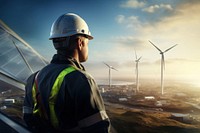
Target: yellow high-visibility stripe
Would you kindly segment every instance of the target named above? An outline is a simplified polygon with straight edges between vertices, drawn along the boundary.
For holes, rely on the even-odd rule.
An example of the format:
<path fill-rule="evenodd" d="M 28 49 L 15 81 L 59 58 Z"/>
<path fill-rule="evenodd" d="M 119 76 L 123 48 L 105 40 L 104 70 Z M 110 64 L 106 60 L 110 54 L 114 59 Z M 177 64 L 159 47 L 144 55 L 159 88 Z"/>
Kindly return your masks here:
<path fill-rule="evenodd" d="M 50 119 L 52 124 L 55 128 L 58 127 L 59 121 L 58 123 L 58 119 L 56 115 L 55 108 L 55 104 L 57 97 L 59 91 L 64 78 L 66 75 L 76 70 L 74 67 L 69 67 L 65 69 L 59 74 L 54 83 L 49 97 L 49 103 L 50 115 Z"/>
<path fill-rule="evenodd" d="M 37 106 L 38 102 L 37 104 L 36 94 L 37 96 L 36 91 L 36 86 L 35 81 L 32 88 L 32 94 L 34 106 L 33 110 L 33 114 L 39 113 L 40 115 L 39 111 L 39 107 L 38 109 Z"/>
<path fill-rule="evenodd" d="M 69 67 L 61 71 L 59 75 L 57 77 L 54 83 L 50 93 L 49 100 L 49 104 L 50 118 L 51 124 L 56 128 L 57 128 L 59 124 L 57 116 L 55 110 L 55 103 L 57 99 L 57 96 L 59 91 L 64 78 L 66 75 L 76 70 L 73 66 Z M 34 104 L 33 113 L 34 114 L 44 115 L 38 107 L 38 105 L 36 97 L 37 93 L 36 95 L 36 86 L 35 81 L 32 88 L 32 95 Z"/>

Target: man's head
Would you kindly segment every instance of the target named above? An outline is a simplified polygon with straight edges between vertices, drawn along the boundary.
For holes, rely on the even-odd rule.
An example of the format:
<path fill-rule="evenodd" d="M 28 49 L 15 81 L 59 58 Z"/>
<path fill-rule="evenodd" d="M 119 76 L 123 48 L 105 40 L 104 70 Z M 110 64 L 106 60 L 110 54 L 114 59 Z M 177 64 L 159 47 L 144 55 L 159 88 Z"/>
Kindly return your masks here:
<path fill-rule="evenodd" d="M 62 54 L 61 55 L 74 57 L 77 61 L 81 62 L 85 62 L 88 58 L 88 46 L 89 40 L 87 36 L 80 34 L 76 34 L 78 35 L 75 35 L 68 37 L 57 38 L 53 39 L 53 43 L 55 48 L 56 48 L 58 54 Z"/>
<path fill-rule="evenodd" d="M 58 52 L 60 51 L 64 52 L 65 51 L 68 55 L 73 56 L 77 56 L 78 53 L 78 61 L 83 62 L 87 60 L 88 56 L 88 40 L 90 40 L 94 38 L 92 37 L 87 24 L 81 17 L 77 15 L 72 13 L 68 13 L 68 14 L 61 15 L 52 25 L 49 39 L 52 40 L 55 48 Z"/>

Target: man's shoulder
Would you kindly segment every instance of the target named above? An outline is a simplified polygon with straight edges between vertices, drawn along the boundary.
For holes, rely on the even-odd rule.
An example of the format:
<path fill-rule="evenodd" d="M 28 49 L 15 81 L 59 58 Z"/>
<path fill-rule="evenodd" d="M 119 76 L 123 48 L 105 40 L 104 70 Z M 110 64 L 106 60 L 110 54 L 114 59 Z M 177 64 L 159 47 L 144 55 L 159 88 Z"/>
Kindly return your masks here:
<path fill-rule="evenodd" d="M 60 73 L 63 71 L 68 69 L 69 68 L 73 68 L 74 70 L 70 72 L 70 75 L 69 73 L 64 76 L 69 77 L 75 78 L 76 77 L 81 77 L 85 79 L 94 79 L 91 74 L 90 75 L 87 71 L 80 69 L 73 65 L 69 64 L 56 64 L 52 63 L 48 65 L 41 70 L 42 73 L 48 73 L 50 72 L 59 74 Z"/>
<path fill-rule="evenodd" d="M 77 73 L 84 76 L 85 78 L 90 79 L 94 79 L 91 74 L 84 70 L 78 69 L 77 68 Z"/>
<path fill-rule="evenodd" d="M 58 64 L 52 63 L 46 66 L 40 70 L 40 73 L 48 73 L 51 72 L 49 73 L 54 72 L 59 73 L 63 70 L 71 66 L 68 64 Z"/>

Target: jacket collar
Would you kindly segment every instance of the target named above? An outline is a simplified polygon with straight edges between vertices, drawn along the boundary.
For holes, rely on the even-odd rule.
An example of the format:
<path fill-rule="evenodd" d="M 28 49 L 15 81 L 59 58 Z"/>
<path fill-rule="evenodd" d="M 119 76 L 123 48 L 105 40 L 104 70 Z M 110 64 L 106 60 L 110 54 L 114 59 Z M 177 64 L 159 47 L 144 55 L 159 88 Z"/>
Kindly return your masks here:
<path fill-rule="evenodd" d="M 68 56 L 66 57 L 62 55 L 56 54 L 55 54 L 52 59 L 51 62 L 51 63 L 56 64 L 68 64 L 73 66 L 77 68 L 85 71 L 85 69 L 83 65 L 78 62 L 77 61 L 75 58 Z"/>

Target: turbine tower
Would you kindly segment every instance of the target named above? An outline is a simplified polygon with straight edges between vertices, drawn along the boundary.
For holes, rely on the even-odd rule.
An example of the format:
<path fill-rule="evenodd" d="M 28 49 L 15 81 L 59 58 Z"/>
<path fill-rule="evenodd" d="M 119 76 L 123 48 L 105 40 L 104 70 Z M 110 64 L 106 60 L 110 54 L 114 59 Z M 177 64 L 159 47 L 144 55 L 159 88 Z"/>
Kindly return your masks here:
<path fill-rule="evenodd" d="M 137 55 L 135 50 L 135 56 L 136 60 L 135 58 L 136 66 L 135 72 L 136 74 L 136 92 L 135 90 L 136 93 L 139 92 L 139 77 L 138 64 L 140 60 L 142 57 L 137 58 Z"/>
<path fill-rule="evenodd" d="M 165 66 L 164 53 L 165 53 L 173 48 L 177 45 L 179 44 L 176 44 L 169 48 L 164 51 L 163 51 L 160 49 L 150 41 L 149 42 L 160 52 L 161 56 L 161 93 L 163 96 L 164 92 L 164 72 Z"/>
<path fill-rule="evenodd" d="M 119 71 L 113 67 L 109 65 L 104 62 L 104 63 L 109 69 L 109 87 L 111 87 L 111 69 L 116 70 L 114 71 Z"/>

